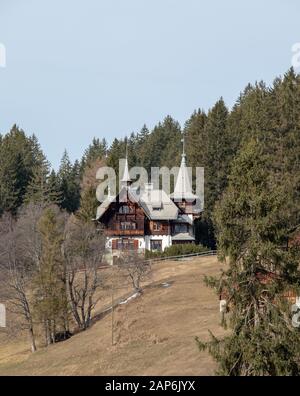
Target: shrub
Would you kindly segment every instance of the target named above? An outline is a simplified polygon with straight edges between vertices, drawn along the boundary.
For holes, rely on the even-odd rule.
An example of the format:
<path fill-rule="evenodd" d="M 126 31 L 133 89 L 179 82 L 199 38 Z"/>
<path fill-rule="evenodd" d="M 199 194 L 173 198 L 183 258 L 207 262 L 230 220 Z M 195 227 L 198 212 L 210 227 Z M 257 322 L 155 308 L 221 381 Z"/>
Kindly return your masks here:
<path fill-rule="evenodd" d="M 210 249 L 202 245 L 196 245 L 192 243 L 187 243 L 189 244 L 175 244 L 165 249 L 164 252 L 158 252 L 146 250 L 145 255 L 145 259 L 152 258 L 168 257 L 184 255 L 188 254 L 205 252 L 206 251 L 210 250 Z"/>

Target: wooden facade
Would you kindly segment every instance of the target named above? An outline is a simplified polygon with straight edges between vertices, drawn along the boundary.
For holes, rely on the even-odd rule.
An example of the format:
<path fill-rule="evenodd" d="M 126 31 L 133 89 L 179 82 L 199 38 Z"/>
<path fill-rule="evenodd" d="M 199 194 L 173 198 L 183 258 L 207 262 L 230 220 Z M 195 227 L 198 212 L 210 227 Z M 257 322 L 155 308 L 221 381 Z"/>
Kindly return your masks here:
<path fill-rule="evenodd" d="M 97 209 L 96 220 L 103 224 L 106 237 L 106 248 L 109 256 L 114 257 L 120 254 L 115 250 L 137 250 L 142 253 L 148 250 L 159 250 L 163 251 L 174 244 L 195 243 L 194 226 L 194 220 L 198 217 L 202 210 L 199 204 L 199 197 L 193 193 L 186 164 L 186 155 L 184 149 L 184 138 L 181 162 L 173 194 L 168 194 L 162 189 L 155 189 L 153 183 L 147 183 L 139 187 L 133 186 L 129 171 L 127 154 L 124 163 L 123 176 L 120 180 L 120 190 L 118 194 L 108 196 Z"/>
<path fill-rule="evenodd" d="M 105 214 L 103 219 L 103 223 L 105 227 L 105 234 L 110 236 L 115 235 L 123 235 L 128 236 L 145 235 L 145 215 L 143 209 L 135 203 L 129 201 L 126 203 L 122 203 L 116 202 L 112 203 L 110 207 Z"/>
<path fill-rule="evenodd" d="M 171 227 L 170 222 L 166 221 L 158 221 L 152 220 L 147 222 L 145 232 L 146 235 L 169 235 L 171 231 Z"/>
<path fill-rule="evenodd" d="M 121 250 L 163 250 L 163 246 L 166 240 L 170 241 L 173 235 L 180 233 L 188 233 L 191 226 L 187 223 L 162 219 L 152 219 L 147 216 L 142 206 L 127 197 L 126 203 L 118 197 L 115 201 L 111 203 L 102 217 L 101 222 L 104 226 L 104 232 L 109 241 L 109 247 L 112 251 Z M 191 241 L 174 241 L 174 244 L 179 243 L 191 243 Z M 148 237 L 148 243 L 145 242 Z"/>

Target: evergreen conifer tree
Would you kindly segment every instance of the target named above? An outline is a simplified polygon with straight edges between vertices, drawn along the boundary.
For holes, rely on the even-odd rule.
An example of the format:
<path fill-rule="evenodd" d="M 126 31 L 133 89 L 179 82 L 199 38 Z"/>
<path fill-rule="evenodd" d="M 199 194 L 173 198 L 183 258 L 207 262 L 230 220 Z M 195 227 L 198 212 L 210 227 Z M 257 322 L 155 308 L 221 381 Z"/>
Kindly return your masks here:
<path fill-rule="evenodd" d="M 34 282 L 34 312 L 37 319 L 43 324 L 45 331 L 45 336 L 47 344 L 54 343 L 56 334 L 58 330 L 63 331 L 67 331 L 68 327 L 68 316 L 66 287 L 65 276 L 65 269 L 62 254 L 61 247 L 63 240 L 63 223 L 58 210 L 54 207 L 47 207 L 44 211 L 38 225 L 38 229 L 41 236 L 41 250 L 40 267 L 37 272 Z"/>
<path fill-rule="evenodd" d="M 70 160 L 67 151 L 65 150 L 63 155 L 58 173 L 58 177 L 60 189 L 61 198 L 60 207 L 67 210 L 69 212 L 73 212 L 77 211 L 79 207 L 80 195 L 80 164 L 76 160 L 73 166 Z"/>
<path fill-rule="evenodd" d="M 295 225 L 296 220 L 291 214 L 292 195 L 291 191 L 272 169 L 272 160 L 265 145 L 254 138 L 244 145 L 234 164 L 228 187 L 222 199 L 217 205 L 215 213 L 215 223 L 217 231 L 218 247 L 221 258 L 229 260 L 229 269 L 219 278 L 207 278 L 207 283 L 215 288 L 225 298 L 230 309 L 229 318 L 225 320 L 224 325 L 229 325 L 231 333 L 220 339 L 211 334 L 211 341 L 204 343 L 198 340 L 201 349 L 207 349 L 218 363 L 218 373 L 224 375 L 300 375 L 300 336 L 299 329 L 293 327 L 291 317 L 291 306 L 286 296 L 293 292 L 299 296 L 300 274 L 298 268 L 300 253 L 299 245 L 295 242 L 287 246 L 287 239 L 291 230 Z"/>

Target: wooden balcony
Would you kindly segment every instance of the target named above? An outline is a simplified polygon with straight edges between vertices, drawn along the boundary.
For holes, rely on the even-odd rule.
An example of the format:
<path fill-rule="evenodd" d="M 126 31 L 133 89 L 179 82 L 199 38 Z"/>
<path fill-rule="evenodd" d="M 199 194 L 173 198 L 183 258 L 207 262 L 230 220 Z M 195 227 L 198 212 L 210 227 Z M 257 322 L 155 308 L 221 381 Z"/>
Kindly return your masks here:
<path fill-rule="evenodd" d="M 144 229 L 123 230 L 107 230 L 109 229 L 105 230 L 105 235 L 108 236 L 143 236 L 144 234 Z"/>

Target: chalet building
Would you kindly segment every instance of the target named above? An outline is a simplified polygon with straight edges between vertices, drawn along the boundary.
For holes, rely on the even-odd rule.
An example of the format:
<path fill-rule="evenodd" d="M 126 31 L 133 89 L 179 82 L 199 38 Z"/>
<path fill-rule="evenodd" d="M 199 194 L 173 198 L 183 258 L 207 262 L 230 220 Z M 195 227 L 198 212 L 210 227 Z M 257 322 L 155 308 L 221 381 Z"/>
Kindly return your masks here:
<path fill-rule="evenodd" d="M 120 192 L 115 196 L 108 196 L 98 208 L 96 220 L 103 225 L 106 238 L 106 248 L 110 257 L 117 256 L 121 251 L 134 250 L 143 254 L 146 250 L 161 251 L 174 244 L 195 243 L 194 228 L 194 221 L 200 214 L 201 210 L 196 205 L 199 201 L 197 196 L 193 193 L 186 164 L 186 156 L 183 147 L 182 159 L 173 193 L 169 196 L 162 190 L 153 189 L 153 183 L 147 183 L 137 195 L 137 189 L 132 187 L 128 167 L 127 155 L 125 161 L 124 173 L 122 178 Z"/>

